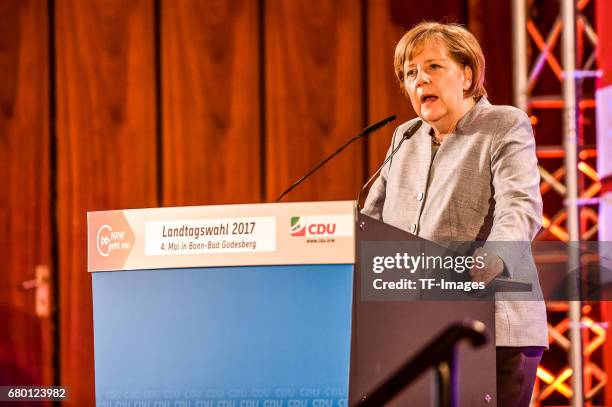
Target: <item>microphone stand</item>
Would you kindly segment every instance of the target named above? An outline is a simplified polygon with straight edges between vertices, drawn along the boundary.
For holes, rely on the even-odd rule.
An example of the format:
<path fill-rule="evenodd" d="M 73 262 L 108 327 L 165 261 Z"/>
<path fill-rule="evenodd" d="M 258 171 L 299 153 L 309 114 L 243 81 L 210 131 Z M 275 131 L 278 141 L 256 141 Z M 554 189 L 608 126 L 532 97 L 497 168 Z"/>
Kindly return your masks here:
<path fill-rule="evenodd" d="M 325 164 L 337 155 L 349 145 L 355 141 L 366 136 L 382 127 L 396 119 L 396 115 L 392 115 L 369 126 L 356 136 L 351 139 L 344 144 L 337 150 L 332 154 L 296 181 L 275 200 L 275 202 L 279 202 L 284 196 L 290 192 L 307 178 L 315 172 Z"/>
<path fill-rule="evenodd" d="M 361 189 L 358 196 L 357 201 L 357 211 L 360 212 L 361 211 L 361 207 L 360 203 L 362 194 L 366 188 L 376 177 L 382 170 L 387 163 L 389 162 L 399 149 L 403 143 L 405 141 L 412 137 L 421 126 L 424 122 L 421 120 L 419 120 L 411 126 L 404 134 L 398 145 L 393 150 L 376 171 L 368 180 Z"/>

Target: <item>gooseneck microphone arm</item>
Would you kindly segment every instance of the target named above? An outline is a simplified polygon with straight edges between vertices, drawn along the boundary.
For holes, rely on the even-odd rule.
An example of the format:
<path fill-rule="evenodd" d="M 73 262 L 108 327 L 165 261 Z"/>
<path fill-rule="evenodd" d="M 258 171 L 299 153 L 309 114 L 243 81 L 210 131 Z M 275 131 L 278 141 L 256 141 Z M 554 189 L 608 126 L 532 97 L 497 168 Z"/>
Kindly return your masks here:
<path fill-rule="evenodd" d="M 396 147 L 392 151 L 389 155 L 379 167 L 376 171 L 368 180 L 361 189 L 358 196 L 357 201 L 357 208 L 358 212 L 362 210 L 360 204 L 362 194 L 366 188 L 376 177 L 380 173 L 384 167 L 392 158 L 397 152 L 401 146 L 403 142 L 407 140 L 412 137 L 421 126 L 423 122 L 422 120 L 419 120 L 411 126 L 404 134 L 402 138 Z"/>
<path fill-rule="evenodd" d="M 374 132 L 396 119 L 396 115 L 392 115 L 369 126 L 362 130 L 362 132 L 348 141 L 332 154 L 296 181 L 275 200 L 275 202 L 279 202 L 284 196 L 290 192 L 301 183 L 325 164 L 337 155 L 348 146 L 355 141 L 368 135 Z"/>

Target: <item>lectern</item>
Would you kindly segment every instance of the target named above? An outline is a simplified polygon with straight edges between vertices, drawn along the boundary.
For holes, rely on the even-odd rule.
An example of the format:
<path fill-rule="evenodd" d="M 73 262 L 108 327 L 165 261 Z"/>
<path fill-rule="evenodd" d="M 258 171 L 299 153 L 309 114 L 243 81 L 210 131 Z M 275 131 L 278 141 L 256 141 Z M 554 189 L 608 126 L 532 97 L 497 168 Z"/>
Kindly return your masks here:
<path fill-rule="evenodd" d="M 416 239 L 411 235 L 356 213 L 354 201 L 341 201 L 137 209 L 88 213 L 88 269 L 92 276 L 94 323 L 96 406 L 286 406 L 345 406 L 357 402 L 450 322 L 470 317 L 482 321 L 493 332 L 493 304 L 489 302 L 454 302 L 362 300 L 361 274 L 371 272 L 359 260 L 359 254 L 368 241 Z M 460 381 L 462 405 L 480 405 L 487 396 L 495 404 L 495 355 L 493 341 L 479 349 L 461 348 Z M 426 374 L 393 401 L 398 405 L 429 405 L 432 401 L 431 383 L 434 377 Z"/>

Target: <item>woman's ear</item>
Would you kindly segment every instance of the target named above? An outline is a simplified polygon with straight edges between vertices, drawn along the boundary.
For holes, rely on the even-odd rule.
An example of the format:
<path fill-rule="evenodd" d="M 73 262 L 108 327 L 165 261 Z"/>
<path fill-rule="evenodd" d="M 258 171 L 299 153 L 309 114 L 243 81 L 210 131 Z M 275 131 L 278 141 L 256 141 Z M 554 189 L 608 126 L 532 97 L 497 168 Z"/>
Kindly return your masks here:
<path fill-rule="evenodd" d="M 463 69 L 463 76 L 462 74 L 463 81 L 463 90 L 466 91 L 471 87 L 472 83 L 473 74 L 472 73 L 472 69 L 468 66 L 466 65 Z"/>

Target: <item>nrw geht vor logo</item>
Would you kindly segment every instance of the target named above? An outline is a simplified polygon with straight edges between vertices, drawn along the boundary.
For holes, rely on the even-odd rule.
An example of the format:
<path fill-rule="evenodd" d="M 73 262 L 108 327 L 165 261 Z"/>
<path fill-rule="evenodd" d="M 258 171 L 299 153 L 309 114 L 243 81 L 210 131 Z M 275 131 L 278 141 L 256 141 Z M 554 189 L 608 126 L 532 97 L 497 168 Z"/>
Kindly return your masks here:
<path fill-rule="evenodd" d="M 129 249 L 132 245 L 128 242 L 123 241 L 126 236 L 126 232 L 122 231 L 113 231 L 109 225 L 106 224 L 101 226 L 98 230 L 96 240 L 96 246 L 97 250 L 100 255 L 105 257 L 109 256 L 111 252 L 115 249 Z"/>

